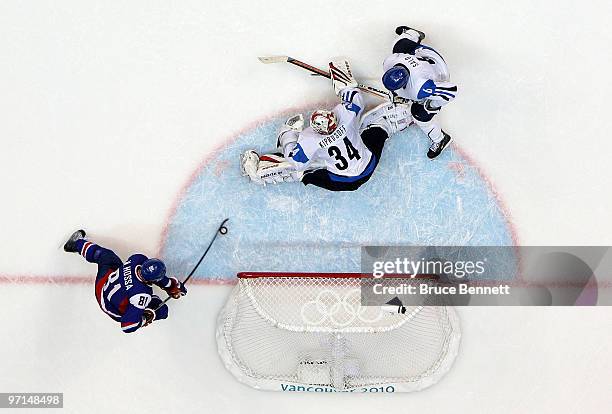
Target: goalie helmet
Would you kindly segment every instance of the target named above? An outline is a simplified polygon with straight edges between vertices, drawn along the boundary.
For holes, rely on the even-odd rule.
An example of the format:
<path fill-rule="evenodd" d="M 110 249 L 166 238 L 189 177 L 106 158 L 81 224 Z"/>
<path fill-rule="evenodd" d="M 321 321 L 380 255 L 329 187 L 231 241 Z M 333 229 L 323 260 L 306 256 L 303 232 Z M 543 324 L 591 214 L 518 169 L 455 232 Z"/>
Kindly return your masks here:
<path fill-rule="evenodd" d="M 323 110 L 317 110 L 312 113 L 310 120 L 310 125 L 314 131 L 322 135 L 327 135 L 332 134 L 336 130 L 337 126 L 337 122 L 335 114 L 331 111 Z"/>
<path fill-rule="evenodd" d="M 387 90 L 394 91 L 403 88 L 408 83 L 409 77 L 409 71 L 405 66 L 401 65 L 395 65 L 384 73 L 382 79 L 383 84 Z"/>

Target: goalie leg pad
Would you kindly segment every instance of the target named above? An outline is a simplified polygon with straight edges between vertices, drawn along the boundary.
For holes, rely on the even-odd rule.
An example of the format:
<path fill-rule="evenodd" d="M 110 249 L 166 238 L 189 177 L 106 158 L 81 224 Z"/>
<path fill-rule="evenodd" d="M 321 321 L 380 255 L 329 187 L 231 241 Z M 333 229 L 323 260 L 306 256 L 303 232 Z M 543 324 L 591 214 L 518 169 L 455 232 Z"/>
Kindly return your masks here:
<path fill-rule="evenodd" d="M 248 175 L 252 182 L 262 185 L 274 183 L 301 181 L 304 172 L 297 171 L 296 166 L 286 160 L 283 156 L 275 154 L 268 154 L 260 156 L 254 151 L 250 150 L 241 155 L 241 169 L 244 175 Z"/>
<path fill-rule="evenodd" d="M 384 129 L 388 134 L 390 136 L 407 128 L 412 123 L 412 117 L 410 111 L 409 106 L 400 104 L 383 103 L 364 114 L 361 121 L 361 131 L 362 131 L 372 126 L 378 126 Z"/>
<path fill-rule="evenodd" d="M 240 155 L 240 162 L 241 174 L 244 176 L 251 176 L 255 174 L 257 170 L 259 162 L 259 156 L 255 150 L 249 150 Z"/>

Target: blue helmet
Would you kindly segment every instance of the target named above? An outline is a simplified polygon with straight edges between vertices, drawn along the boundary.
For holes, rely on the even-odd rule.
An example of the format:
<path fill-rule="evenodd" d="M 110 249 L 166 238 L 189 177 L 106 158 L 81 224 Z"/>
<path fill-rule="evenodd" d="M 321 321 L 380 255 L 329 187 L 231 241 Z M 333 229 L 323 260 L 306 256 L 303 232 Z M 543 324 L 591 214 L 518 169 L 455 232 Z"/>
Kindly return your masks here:
<path fill-rule="evenodd" d="M 153 258 L 154 259 L 149 259 L 143 262 L 141 270 L 141 276 L 144 281 L 149 283 L 159 281 L 165 276 L 166 272 L 166 266 L 161 260 Z"/>
<path fill-rule="evenodd" d="M 391 68 L 384 73 L 382 79 L 383 84 L 385 88 L 392 91 L 403 88 L 408 82 L 409 78 L 409 71 L 405 66 L 401 65 L 396 65 Z"/>

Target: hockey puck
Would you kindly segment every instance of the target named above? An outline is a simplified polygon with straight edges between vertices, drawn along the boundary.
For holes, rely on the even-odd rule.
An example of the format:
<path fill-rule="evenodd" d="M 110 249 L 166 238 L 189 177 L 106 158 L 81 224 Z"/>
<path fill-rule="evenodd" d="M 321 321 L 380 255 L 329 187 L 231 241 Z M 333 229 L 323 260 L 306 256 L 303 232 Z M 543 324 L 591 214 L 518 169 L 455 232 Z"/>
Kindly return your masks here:
<path fill-rule="evenodd" d="M 227 227 L 223 226 L 219 229 L 220 234 L 224 235 L 227 234 L 228 230 Z"/>

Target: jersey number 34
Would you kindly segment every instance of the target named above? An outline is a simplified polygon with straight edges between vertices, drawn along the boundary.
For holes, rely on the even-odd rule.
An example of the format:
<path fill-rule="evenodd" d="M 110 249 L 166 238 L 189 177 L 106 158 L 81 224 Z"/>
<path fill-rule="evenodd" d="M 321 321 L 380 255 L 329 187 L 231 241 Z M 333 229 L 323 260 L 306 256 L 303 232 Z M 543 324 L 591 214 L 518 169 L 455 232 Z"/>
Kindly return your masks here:
<path fill-rule="evenodd" d="M 343 155 L 341 150 L 336 146 L 332 146 L 328 148 L 328 154 L 333 157 L 338 161 L 335 165 L 338 170 L 344 170 L 348 168 L 349 164 L 347 160 Z M 346 152 L 349 160 L 356 159 L 358 160 L 362 158 L 359 153 L 355 148 L 346 136 L 343 140 L 346 148 Z"/>

